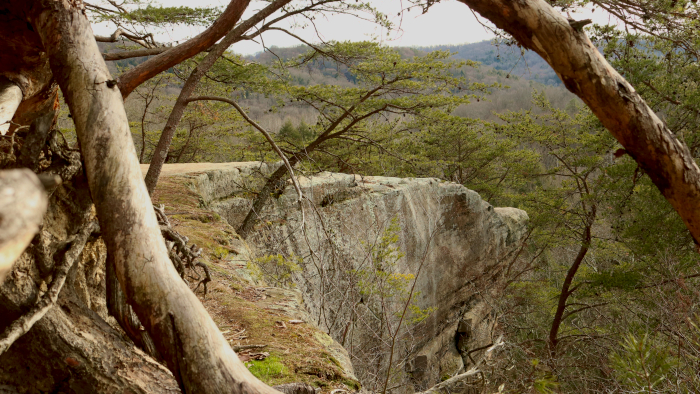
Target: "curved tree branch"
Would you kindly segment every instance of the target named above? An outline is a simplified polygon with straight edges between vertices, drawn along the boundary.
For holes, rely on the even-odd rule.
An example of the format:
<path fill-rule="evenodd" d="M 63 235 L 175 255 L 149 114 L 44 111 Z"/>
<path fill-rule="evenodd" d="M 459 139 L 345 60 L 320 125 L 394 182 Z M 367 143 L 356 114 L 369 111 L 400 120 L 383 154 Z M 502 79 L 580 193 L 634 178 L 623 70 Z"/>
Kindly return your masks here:
<path fill-rule="evenodd" d="M 689 150 L 665 125 L 628 82 L 612 68 L 584 33 L 575 29 L 566 18 L 557 12 L 545 0 L 459 0 L 514 37 L 521 45 L 538 53 L 555 71 L 568 89 L 580 97 L 605 126 L 645 171 L 664 196 L 679 214 L 696 242 L 700 244 L 700 171 Z"/>
<path fill-rule="evenodd" d="M 303 194 L 300 186 L 294 174 L 293 167 L 285 155 L 268 132 L 262 127 L 247 115 L 245 111 L 234 101 L 223 97 L 207 96 L 200 96 L 187 99 L 187 102 L 200 101 L 218 101 L 227 103 L 233 106 L 247 122 L 260 132 L 264 136 L 275 152 L 276 152 L 283 162 L 289 173 L 298 196 L 298 202 L 301 202 L 303 198 Z"/>
<path fill-rule="evenodd" d="M 203 32 L 195 37 L 159 55 L 144 62 L 125 73 L 119 78 L 118 85 L 124 99 L 138 86 L 143 82 L 185 60 L 192 57 L 214 45 L 217 41 L 233 28 L 247 7 L 250 0 L 231 0 L 228 6 L 215 22 L 207 29 Z"/>
<path fill-rule="evenodd" d="M 137 36 L 129 33 L 120 28 L 118 28 L 112 35 L 108 36 L 95 36 L 95 40 L 99 42 L 106 42 L 113 43 L 118 41 L 120 37 L 124 37 L 135 43 L 136 43 L 146 48 L 153 48 L 155 42 L 153 42 L 153 37 L 152 33 L 147 34 L 143 36 Z M 147 42 L 148 38 L 151 38 L 151 43 Z"/>

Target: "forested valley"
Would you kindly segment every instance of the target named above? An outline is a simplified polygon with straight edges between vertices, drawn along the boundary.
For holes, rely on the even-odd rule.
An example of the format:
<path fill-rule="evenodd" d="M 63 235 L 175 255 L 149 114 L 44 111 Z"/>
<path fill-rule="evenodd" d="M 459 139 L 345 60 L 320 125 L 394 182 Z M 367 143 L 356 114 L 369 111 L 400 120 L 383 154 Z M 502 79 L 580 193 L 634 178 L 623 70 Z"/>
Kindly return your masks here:
<path fill-rule="evenodd" d="M 476 12 L 497 34 L 492 41 L 429 47 L 394 47 L 375 41 L 307 41 L 279 22 L 296 17 L 296 29 L 314 28 L 314 18 L 350 13 L 390 30 L 397 28 L 372 2 L 317 0 L 233 1 L 225 7 L 178 7 L 136 0 L 95 2 L 44 0 L 25 5 L 0 0 L 5 66 L 0 67 L 0 228 L 0 393 L 175 392 L 398 393 L 700 393 L 700 194 L 700 68 L 698 64 L 700 7 L 695 0 L 618 1 L 462 0 L 464 13 Z M 298 39 L 294 47 L 271 46 L 253 56 L 236 53 L 236 42 L 260 39 L 273 30 Z M 181 43 L 159 43 L 158 32 L 196 25 L 204 32 Z M 579 9 L 611 14 L 617 22 L 608 26 L 574 19 L 568 12 Z M 269 314 L 271 294 L 283 294 L 301 318 Z M 436 1 L 407 1 L 404 12 L 430 12 Z M 89 23 L 109 25 L 116 33 L 105 37 L 92 34 Z M 462 264 L 481 267 L 458 272 L 434 273 Z M 425 236 L 412 234 L 412 220 L 427 228 Z M 373 227 L 347 229 L 371 216 Z M 91 333 L 71 337 L 72 324 Z M 27 384 L 25 376 L 51 376 Z M 390 209 L 384 198 L 403 202 Z"/>

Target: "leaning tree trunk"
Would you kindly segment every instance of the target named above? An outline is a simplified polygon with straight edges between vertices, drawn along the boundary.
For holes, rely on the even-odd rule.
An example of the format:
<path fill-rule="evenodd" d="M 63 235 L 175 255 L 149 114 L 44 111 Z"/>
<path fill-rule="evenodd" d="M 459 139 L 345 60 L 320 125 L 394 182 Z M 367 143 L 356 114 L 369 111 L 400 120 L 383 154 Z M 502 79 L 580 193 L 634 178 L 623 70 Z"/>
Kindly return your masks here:
<path fill-rule="evenodd" d="M 645 171 L 664 196 L 681 216 L 696 243 L 700 244 L 700 171 L 687 146 L 678 140 L 628 82 L 611 67 L 582 30 L 579 24 L 570 22 L 543 0 L 459 0 L 516 38 L 521 45 L 538 53 L 557 73 L 567 88 L 581 98 L 606 127 Z"/>
<path fill-rule="evenodd" d="M 193 393 L 258 392 L 277 393 L 273 389 L 256 379 L 239 360 L 197 298 L 180 278 L 170 261 L 140 170 L 120 92 L 110 75 L 100 54 L 80 1 L 58 0 L 36 0 L 27 7 L 27 20 L 40 36 L 44 50 L 48 54 L 51 70 L 65 97 L 74 120 L 89 186 L 108 252 L 113 258 L 117 275 L 122 288 L 139 319 L 154 340 L 157 349 L 183 391 Z"/>
<path fill-rule="evenodd" d="M 249 211 L 244 220 L 237 229 L 237 233 L 241 238 L 246 239 L 251 233 L 255 225 L 258 221 L 265 205 L 274 191 L 281 187 L 280 184 L 283 179 L 288 172 L 286 165 L 281 165 L 267 180 L 263 187 L 258 193 Z M 298 161 L 297 156 L 293 156 L 288 159 L 291 166 L 295 166 Z"/>

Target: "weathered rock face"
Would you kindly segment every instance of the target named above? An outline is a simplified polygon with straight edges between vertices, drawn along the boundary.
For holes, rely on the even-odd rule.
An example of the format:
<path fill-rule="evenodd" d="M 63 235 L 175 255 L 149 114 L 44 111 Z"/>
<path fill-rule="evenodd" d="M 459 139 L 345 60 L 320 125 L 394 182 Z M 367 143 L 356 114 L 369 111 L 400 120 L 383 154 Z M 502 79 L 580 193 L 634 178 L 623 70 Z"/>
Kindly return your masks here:
<path fill-rule="evenodd" d="M 306 306 L 315 322 L 349 350 L 358 378 L 370 389 L 380 389 L 386 384 L 405 392 L 424 389 L 467 368 L 483 351 L 474 350 L 491 344 L 494 320 L 479 294 L 498 286 L 499 274 L 524 235 L 527 216 L 525 212 L 514 208 L 495 208 L 463 186 L 434 179 L 406 179 L 322 173 L 314 177 L 299 179 L 306 198 L 299 209 L 296 193 L 290 186 L 261 212 L 261 224 L 249 240 L 262 254 L 281 257 L 259 259 L 258 264 L 269 280 L 294 283 L 303 293 Z M 256 172 L 268 173 L 271 169 L 254 163 L 242 163 L 191 175 L 193 188 L 201 195 L 203 203 L 215 210 L 235 227 L 241 222 L 250 205 L 246 192 L 248 185 L 255 183 Z"/>

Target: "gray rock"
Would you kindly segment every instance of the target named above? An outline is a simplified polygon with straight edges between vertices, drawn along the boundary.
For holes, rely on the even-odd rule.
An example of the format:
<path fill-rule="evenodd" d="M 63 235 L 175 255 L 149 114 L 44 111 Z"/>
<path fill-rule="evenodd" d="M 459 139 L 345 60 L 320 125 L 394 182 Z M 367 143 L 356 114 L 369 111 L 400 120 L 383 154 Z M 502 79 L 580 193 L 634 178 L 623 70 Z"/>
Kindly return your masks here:
<path fill-rule="evenodd" d="M 359 379 L 367 389 L 381 389 L 388 366 L 390 336 L 405 305 L 400 296 L 385 297 L 384 309 L 393 329 L 386 330 L 375 316 L 382 302 L 376 294 L 368 294 L 366 275 L 410 274 L 417 278 L 413 299 L 416 307 L 432 311 L 425 320 L 416 324 L 410 316 L 403 320 L 394 348 L 394 360 L 406 366 L 392 369 L 391 386 L 402 385 L 402 392 L 420 391 L 469 368 L 491 342 L 495 319 L 480 295 L 496 287 L 501 269 L 526 233 L 527 213 L 516 208 L 494 208 L 474 192 L 460 185 L 429 178 L 406 179 L 385 177 L 372 177 L 324 172 L 312 177 L 299 179 L 304 195 L 303 212 L 298 208 L 296 192 L 290 185 L 279 198 L 273 199 L 263 211 L 260 224 L 248 242 L 260 254 L 280 254 L 301 267 L 301 271 L 290 269 L 287 273 L 303 297 L 304 305 L 312 319 L 347 349 Z M 245 201 L 244 183 L 255 184 L 252 166 L 245 164 L 248 172 L 227 168 L 192 176 L 193 189 L 199 191 L 204 204 L 211 207 L 236 227 L 245 215 L 250 204 Z M 374 266 L 378 242 L 394 219 L 399 225 L 395 246 L 403 256 L 392 265 L 385 265 L 378 272 Z M 278 265 L 260 268 L 274 278 L 285 269 Z M 408 296 L 412 282 L 408 280 L 402 295 Z"/>

